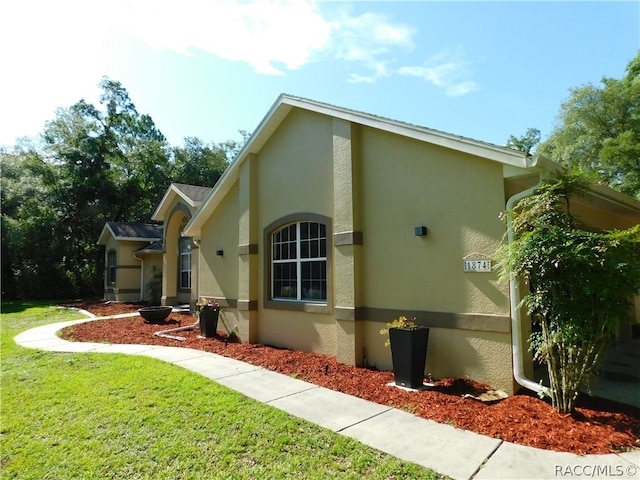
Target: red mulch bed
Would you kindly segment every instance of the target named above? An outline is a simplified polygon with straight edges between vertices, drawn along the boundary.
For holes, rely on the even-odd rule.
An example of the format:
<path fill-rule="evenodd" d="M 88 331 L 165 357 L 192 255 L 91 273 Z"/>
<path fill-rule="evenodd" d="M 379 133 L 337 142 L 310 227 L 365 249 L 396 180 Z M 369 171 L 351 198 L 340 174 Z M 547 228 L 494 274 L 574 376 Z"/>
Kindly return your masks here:
<path fill-rule="evenodd" d="M 223 333 L 219 330 L 220 338 L 198 338 L 200 329 L 175 333 L 186 338 L 184 342 L 156 337 L 153 333 L 160 330 L 193 324 L 196 320 L 192 315 L 172 313 L 164 324 L 148 324 L 139 316 L 120 319 L 101 320 L 76 325 L 63 330 L 62 337 L 77 341 L 166 345 L 192 348 L 220 354 L 304 380 L 308 382 L 384 405 L 389 405 L 412 412 L 416 415 L 510 442 L 545 449 L 582 454 L 602 454 L 622 451 L 640 446 L 640 409 L 593 397 L 581 396 L 573 414 L 559 414 L 545 401 L 525 392 L 492 404 L 485 404 L 472 399 L 461 398 L 463 394 L 486 390 L 488 386 L 470 380 L 445 378 L 435 382 L 434 389 L 418 392 L 409 392 L 386 385 L 394 380 L 392 372 L 355 367 L 337 363 L 335 359 L 324 355 L 294 351 L 264 345 L 226 342 Z M 141 306 L 136 304 L 83 302 L 72 305 L 87 310 L 99 316 L 135 311 Z"/>

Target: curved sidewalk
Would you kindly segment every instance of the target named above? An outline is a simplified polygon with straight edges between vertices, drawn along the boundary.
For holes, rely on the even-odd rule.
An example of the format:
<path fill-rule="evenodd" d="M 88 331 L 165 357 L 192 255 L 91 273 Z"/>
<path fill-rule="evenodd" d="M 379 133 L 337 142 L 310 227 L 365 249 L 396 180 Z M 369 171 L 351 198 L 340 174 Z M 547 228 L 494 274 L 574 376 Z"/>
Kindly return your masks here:
<path fill-rule="evenodd" d="M 202 375 L 249 397 L 307 420 L 397 457 L 426 467 L 456 479 L 559 479 L 563 478 L 640 479 L 640 450 L 617 454 L 580 456 L 568 453 L 548 451 L 514 444 L 417 417 L 407 412 L 374 403 L 318 386 L 250 364 L 207 352 L 180 347 L 146 345 L 70 342 L 57 337 L 56 332 L 65 327 L 97 319 L 93 318 L 50 324 L 24 331 L 15 337 L 15 342 L 24 347 L 59 352 L 121 353 L 147 356 L 175 364 Z M 138 313 L 115 316 L 130 316 Z"/>

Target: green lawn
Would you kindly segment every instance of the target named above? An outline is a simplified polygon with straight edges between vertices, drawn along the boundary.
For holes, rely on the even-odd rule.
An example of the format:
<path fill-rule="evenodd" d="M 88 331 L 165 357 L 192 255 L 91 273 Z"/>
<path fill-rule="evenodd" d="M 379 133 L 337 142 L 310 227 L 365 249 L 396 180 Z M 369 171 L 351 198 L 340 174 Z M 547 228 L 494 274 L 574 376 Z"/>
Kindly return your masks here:
<path fill-rule="evenodd" d="M 32 350 L 17 346 L 12 338 L 19 332 L 40 325 L 79 318 L 79 313 L 51 307 L 48 303 L 3 303 L 0 318 L 1 350 L 1 386 L 0 449 L 2 478 L 39 479 L 113 479 L 300 478 L 441 478 L 436 473 L 364 446 L 353 440 L 254 401 L 189 371 L 154 359 L 116 354 L 64 354 Z"/>

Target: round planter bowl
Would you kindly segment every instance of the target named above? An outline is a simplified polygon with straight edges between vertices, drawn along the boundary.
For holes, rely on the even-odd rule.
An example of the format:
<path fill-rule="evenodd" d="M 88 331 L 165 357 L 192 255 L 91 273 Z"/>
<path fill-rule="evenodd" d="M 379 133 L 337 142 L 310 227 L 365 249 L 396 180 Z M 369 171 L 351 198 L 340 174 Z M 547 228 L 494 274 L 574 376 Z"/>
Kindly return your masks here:
<path fill-rule="evenodd" d="M 173 306 L 151 306 L 149 307 L 145 307 L 138 309 L 139 314 L 144 318 L 147 323 L 160 323 L 164 321 L 170 314 L 172 310 Z"/>

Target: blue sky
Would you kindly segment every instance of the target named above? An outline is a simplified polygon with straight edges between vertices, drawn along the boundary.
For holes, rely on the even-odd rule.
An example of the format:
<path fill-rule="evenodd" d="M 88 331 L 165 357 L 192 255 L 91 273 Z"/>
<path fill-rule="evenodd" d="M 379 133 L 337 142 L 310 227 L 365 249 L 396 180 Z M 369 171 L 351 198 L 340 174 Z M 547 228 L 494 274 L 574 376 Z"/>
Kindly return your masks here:
<path fill-rule="evenodd" d="M 280 93 L 288 93 L 502 145 L 511 134 L 522 135 L 530 126 L 540 129 L 544 137 L 551 132 L 561 103 L 568 98 L 570 88 L 597 82 L 604 76 L 619 78 L 640 47 L 640 1 L 574 2 L 443 2 L 421 1 L 333 2 L 245 0 L 111 0 L 105 3 L 91 0 L 20 0 L 0 5 L 0 55 L 3 67 L 0 77 L 0 145 L 13 145 L 19 136 L 37 136 L 58 107 L 68 107 L 82 98 L 97 104 L 99 82 L 104 75 L 123 84 L 140 113 L 148 113 L 173 145 L 181 144 L 184 137 L 195 136 L 209 143 L 241 138 L 238 130 L 253 131 Z"/>

